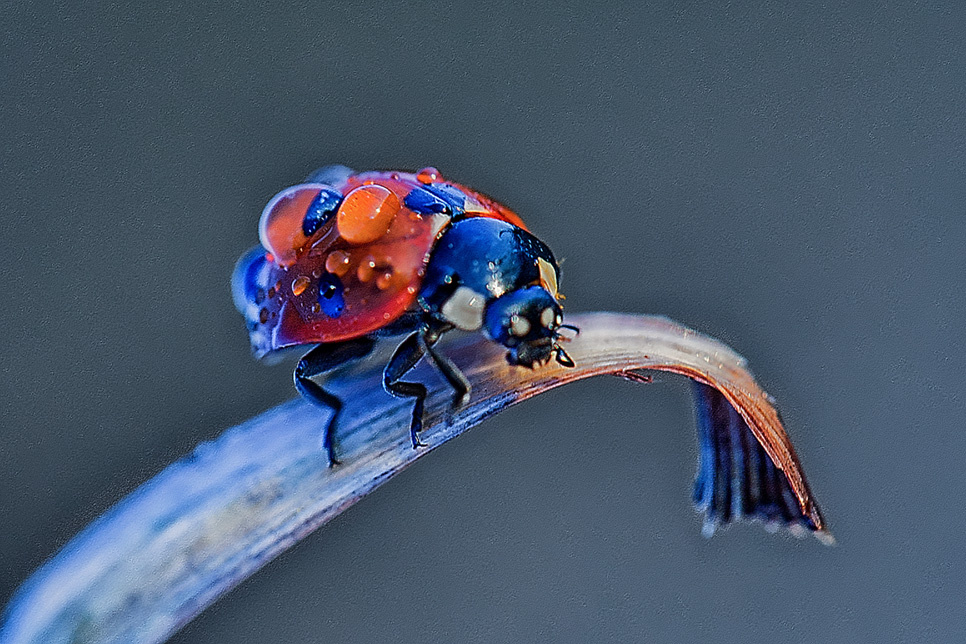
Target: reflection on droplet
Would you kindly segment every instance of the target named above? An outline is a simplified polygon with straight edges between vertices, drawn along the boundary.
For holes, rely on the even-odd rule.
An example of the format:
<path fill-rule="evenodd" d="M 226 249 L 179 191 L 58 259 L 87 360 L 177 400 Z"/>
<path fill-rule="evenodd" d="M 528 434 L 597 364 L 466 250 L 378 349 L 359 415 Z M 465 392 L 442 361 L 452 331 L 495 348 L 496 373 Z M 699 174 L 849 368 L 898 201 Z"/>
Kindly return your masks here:
<path fill-rule="evenodd" d="M 421 184 L 428 184 L 442 180 L 442 176 L 438 169 L 434 167 L 425 167 L 418 172 L 417 179 Z"/>
<path fill-rule="evenodd" d="M 337 250 L 332 252 L 327 256 L 325 264 L 326 271 L 341 277 L 345 275 L 349 269 L 350 257 L 348 253 L 342 250 Z"/>
<path fill-rule="evenodd" d="M 293 295 L 298 296 L 302 294 L 310 284 L 310 279 L 304 275 L 298 277 L 293 281 L 292 285 L 292 289 Z"/>

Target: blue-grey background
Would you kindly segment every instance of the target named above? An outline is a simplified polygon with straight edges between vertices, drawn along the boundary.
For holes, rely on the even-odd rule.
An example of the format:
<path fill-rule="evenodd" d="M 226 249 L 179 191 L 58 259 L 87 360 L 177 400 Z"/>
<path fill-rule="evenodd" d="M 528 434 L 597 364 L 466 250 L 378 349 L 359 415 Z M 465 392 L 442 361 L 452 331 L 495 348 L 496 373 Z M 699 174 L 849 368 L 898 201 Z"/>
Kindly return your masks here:
<path fill-rule="evenodd" d="M 688 387 L 671 375 L 646 388 L 611 379 L 576 384 L 505 412 L 432 455 L 245 582 L 175 637 L 175 642 L 459 641 L 956 642 L 966 638 L 964 532 L 963 276 L 966 260 L 966 4 L 948 3 L 727 3 L 630 3 L 595 9 L 578 2 L 445 7 L 437 3 L 274 3 L 269 7 L 171 5 L 141 8 L 39 2 L 7 5 L 0 27 L 3 326 L 0 409 L 0 601 L 87 522 L 195 444 L 293 395 L 288 367 L 267 368 L 251 361 L 243 324 L 232 308 L 226 282 L 235 258 L 256 241 L 256 218 L 267 199 L 317 166 L 338 161 L 358 168 L 416 168 L 429 164 L 510 204 L 564 260 L 564 289 L 570 309 L 664 313 L 723 339 L 748 357 L 761 381 L 778 399 L 811 481 L 840 545 L 833 549 L 744 525 L 704 540 L 687 498 L 697 455 Z"/>

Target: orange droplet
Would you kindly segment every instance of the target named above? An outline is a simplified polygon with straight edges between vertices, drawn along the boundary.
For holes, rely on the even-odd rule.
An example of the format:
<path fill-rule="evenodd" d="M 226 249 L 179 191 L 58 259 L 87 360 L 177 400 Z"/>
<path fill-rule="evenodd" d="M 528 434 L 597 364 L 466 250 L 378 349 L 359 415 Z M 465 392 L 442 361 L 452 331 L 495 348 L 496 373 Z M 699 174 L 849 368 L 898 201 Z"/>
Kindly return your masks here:
<path fill-rule="evenodd" d="M 357 277 L 361 282 L 366 283 L 372 280 L 376 272 L 378 265 L 374 257 L 369 254 L 359 265 L 357 271 Z"/>
<path fill-rule="evenodd" d="M 296 261 L 297 251 L 307 242 L 302 230 L 302 222 L 309 206 L 323 187 L 319 184 L 301 184 L 283 190 L 272 198 L 263 210 L 259 224 L 259 234 L 262 245 L 271 256 L 270 261 L 274 261 L 282 266 L 290 266 Z"/>
<path fill-rule="evenodd" d="M 417 172 L 417 180 L 423 184 L 428 184 L 442 180 L 442 176 L 439 171 L 439 170 L 434 167 L 426 167 Z"/>
<path fill-rule="evenodd" d="M 268 321 L 269 317 L 269 312 L 266 308 L 262 308 L 259 313 L 259 320 L 263 325 Z"/>
<path fill-rule="evenodd" d="M 350 257 L 348 253 L 342 250 L 337 250 L 332 252 L 327 256 L 325 264 L 326 271 L 340 277 L 344 276 L 349 270 Z"/>
<path fill-rule="evenodd" d="M 303 275 L 295 279 L 292 283 L 292 289 L 293 295 L 298 296 L 302 294 L 307 288 L 310 284 L 310 279 Z"/>
<path fill-rule="evenodd" d="M 337 225 L 340 235 L 350 243 L 358 245 L 373 242 L 384 235 L 401 207 L 399 200 L 392 191 L 380 185 L 366 185 L 355 189 L 346 196 L 337 213 Z"/>
<path fill-rule="evenodd" d="M 378 276 L 376 283 L 377 287 L 381 290 L 386 290 L 390 286 L 392 282 L 393 274 L 392 270 L 387 270 Z"/>

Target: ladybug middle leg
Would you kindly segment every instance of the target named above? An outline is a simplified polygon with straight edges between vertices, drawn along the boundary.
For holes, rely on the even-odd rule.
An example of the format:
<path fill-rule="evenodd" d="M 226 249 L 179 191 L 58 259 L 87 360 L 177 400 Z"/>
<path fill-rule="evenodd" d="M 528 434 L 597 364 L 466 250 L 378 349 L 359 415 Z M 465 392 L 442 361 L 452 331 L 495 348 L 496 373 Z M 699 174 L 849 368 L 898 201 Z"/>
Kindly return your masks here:
<path fill-rule="evenodd" d="M 420 329 L 406 338 L 397 348 L 384 371 L 384 388 L 391 394 L 398 397 L 411 397 L 415 399 L 411 424 L 411 440 L 414 449 L 426 445 L 419 441 L 418 433 L 422 430 L 425 398 L 427 397 L 427 388 L 422 383 L 403 381 L 403 377 L 412 370 L 420 359 L 427 354 L 434 365 L 442 374 L 454 391 L 453 408 L 459 408 L 467 399 L 471 389 L 468 379 L 451 360 L 434 348 L 442 334 L 454 327 L 449 325 L 441 326 L 424 324 Z"/>
<path fill-rule="evenodd" d="M 293 375 L 296 389 L 303 397 L 321 407 L 332 410 L 332 414 L 324 431 L 322 445 L 326 452 L 330 466 L 340 463 L 335 457 L 334 435 L 342 405 L 342 400 L 311 379 L 315 377 L 362 358 L 371 353 L 376 340 L 366 337 L 340 342 L 320 344 L 303 356 L 296 367 Z"/>

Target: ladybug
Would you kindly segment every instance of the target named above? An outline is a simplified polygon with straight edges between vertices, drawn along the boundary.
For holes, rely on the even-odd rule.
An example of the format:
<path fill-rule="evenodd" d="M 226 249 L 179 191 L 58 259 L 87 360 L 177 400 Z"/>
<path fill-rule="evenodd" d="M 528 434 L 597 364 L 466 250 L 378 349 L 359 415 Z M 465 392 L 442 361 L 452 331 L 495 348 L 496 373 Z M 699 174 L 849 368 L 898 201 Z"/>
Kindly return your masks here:
<path fill-rule="evenodd" d="M 575 364 L 560 345 L 560 329 L 577 329 L 563 323 L 559 289 L 560 269 L 550 248 L 530 233 L 516 213 L 481 193 L 444 179 L 434 167 L 414 173 L 387 171 L 356 172 L 343 166 L 327 166 L 311 174 L 306 182 L 283 190 L 267 203 L 258 225 L 261 245 L 240 258 L 231 281 L 235 305 L 246 318 L 254 356 L 268 359 L 293 346 L 316 345 L 301 358 L 294 372 L 295 388 L 309 401 L 333 411 L 322 441 L 331 466 L 337 463 L 333 440 L 342 401 L 313 379 L 369 355 L 378 339 L 406 334 L 384 369 L 383 385 L 391 395 L 415 399 L 410 430 L 413 448 L 424 445 L 417 438 L 422 428 L 426 386 L 402 379 L 424 355 L 454 389 L 454 408 L 467 401 L 471 387 L 465 375 L 435 345 L 444 333 L 456 329 L 481 332 L 506 348 L 508 363 L 531 368 L 554 359 L 567 368 Z"/>

